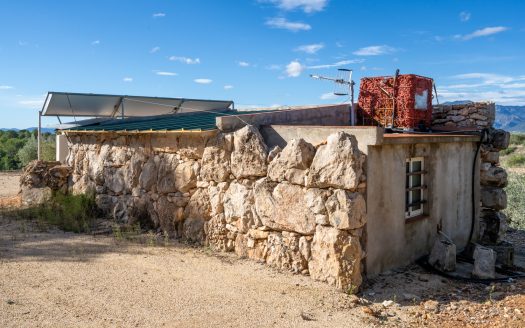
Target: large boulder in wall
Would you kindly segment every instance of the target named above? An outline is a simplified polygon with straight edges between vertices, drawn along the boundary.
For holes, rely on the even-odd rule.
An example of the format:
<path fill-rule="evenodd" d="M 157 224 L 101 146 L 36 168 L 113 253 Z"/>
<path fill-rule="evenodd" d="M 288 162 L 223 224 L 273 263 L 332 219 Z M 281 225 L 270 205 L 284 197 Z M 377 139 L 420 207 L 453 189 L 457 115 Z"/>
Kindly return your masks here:
<path fill-rule="evenodd" d="M 292 139 L 280 153 L 278 153 L 268 166 L 268 177 L 277 182 L 288 181 L 295 184 L 304 185 L 306 176 L 315 154 L 315 147 L 303 139 Z"/>
<path fill-rule="evenodd" d="M 197 176 L 199 172 L 199 163 L 193 160 L 189 160 L 182 163 L 177 166 L 175 170 L 175 188 L 182 192 L 186 192 L 196 187 L 197 181 Z"/>
<path fill-rule="evenodd" d="M 204 150 L 201 162 L 201 167 L 200 176 L 205 181 L 209 181 L 224 182 L 228 180 L 231 172 L 230 163 L 231 153 L 225 135 L 220 133 L 209 141 Z"/>
<path fill-rule="evenodd" d="M 333 187 L 334 188 L 353 190 L 358 187 L 363 171 L 362 167 L 366 156 L 359 150 L 356 137 L 343 132 L 338 132 L 328 136 L 326 144 L 319 147 L 313 159 L 307 179 L 307 186 L 323 188 Z"/>
<path fill-rule="evenodd" d="M 231 155 L 231 171 L 236 178 L 261 177 L 266 176 L 267 170 L 267 159 L 268 151 L 263 139 L 257 128 L 253 126 L 247 125 L 241 129 L 234 132 L 234 149 Z"/>
<path fill-rule="evenodd" d="M 311 277 L 316 280 L 323 281 L 339 289 L 356 293 L 362 282 L 361 269 L 361 261 L 363 254 L 358 236 L 353 236 L 346 231 L 341 230 L 331 227 L 327 227 L 318 225 L 311 246 L 311 259 L 308 266 Z"/>
<path fill-rule="evenodd" d="M 306 205 L 315 202 L 310 200 L 312 196 L 306 188 L 286 182 L 277 184 L 265 178 L 256 182 L 254 189 L 256 212 L 263 225 L 279 231 L 290 231 L 299 233 L 305 235 L 311 235 L 315 232 L 316 218 L 316 213 L 313 208 Z"/>
<path fill-rule="evenodd" d="M 176 169 L 178 164 L 178 160 L 175 154 L 169 154 L 165 153 L 160 159 L 158 170 L 157 191 L 160 193 L 171 193 L 177 191 L 176 180 Z"/>
<path fill-rule="evenodd" d="M 364 198 L 359 192 L 349 192 L 344 190 L 338 189 L 329 197 L 326 203 L 330 225 L 341 230 L 351 230 L 361 228 L 366 222 L 366 203 Z"/>

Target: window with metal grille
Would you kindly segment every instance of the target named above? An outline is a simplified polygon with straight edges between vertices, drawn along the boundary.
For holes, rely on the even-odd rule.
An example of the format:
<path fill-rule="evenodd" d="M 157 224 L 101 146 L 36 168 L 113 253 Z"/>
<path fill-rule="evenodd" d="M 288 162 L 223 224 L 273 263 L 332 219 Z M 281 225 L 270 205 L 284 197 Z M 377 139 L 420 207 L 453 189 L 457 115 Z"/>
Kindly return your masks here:
<path fill-rule="evenodd" d="M 411 218 L 423 214 L 424 210 L 424 203 L 426 202 L 424 198 L 425 193 L 424 192 L 426 188 L 424 179 L 426 172 L 424 169 L 424 161 L 423 157 L 414 157 L 406 160 L 406 180 L 405 203 L 405 218 Z"/>

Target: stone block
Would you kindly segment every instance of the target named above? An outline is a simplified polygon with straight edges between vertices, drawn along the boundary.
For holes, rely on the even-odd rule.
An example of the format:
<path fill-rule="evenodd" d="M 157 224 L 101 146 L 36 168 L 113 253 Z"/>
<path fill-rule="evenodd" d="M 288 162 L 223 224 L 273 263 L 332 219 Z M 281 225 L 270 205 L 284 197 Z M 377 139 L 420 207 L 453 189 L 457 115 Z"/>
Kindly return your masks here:
<path fill-rule="evenodd" d="M 428 263 L 440 271 L 449 272 L 455 271 L 456 267 L 456 245 L 449 241 L 442 238 L 438 238 L 434 243 L 433 247 L 429 256 Z"/>
<path fill-rule="evenodd" d="M 491 279 L 495 278 L 495 273 L 496 253 L 491 249 L 480 245 L 476 245 L 474 251 L 473 255 L 474 261 L 474 266 L 472 274 L 475 278 L 486 279 Z"/>

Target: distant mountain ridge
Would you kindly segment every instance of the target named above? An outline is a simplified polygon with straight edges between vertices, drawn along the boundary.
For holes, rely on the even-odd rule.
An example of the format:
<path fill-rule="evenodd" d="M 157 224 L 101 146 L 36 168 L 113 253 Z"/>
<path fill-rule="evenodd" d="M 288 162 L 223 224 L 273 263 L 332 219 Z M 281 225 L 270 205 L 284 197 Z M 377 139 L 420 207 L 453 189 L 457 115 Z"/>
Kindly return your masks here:
<path fill-rule="evenodd" d="M 15 131 L 19 131 L 23 130 L 32 131 L 38 129 L 37 127 L 30 127 L 28 128 L 23 129 L 13 128 L 0 128 L 1 131 L 8 131 L 10 130 Z M 55 133 L 55 129 L 53 128 L 42 128 L 42 133 Z"/>

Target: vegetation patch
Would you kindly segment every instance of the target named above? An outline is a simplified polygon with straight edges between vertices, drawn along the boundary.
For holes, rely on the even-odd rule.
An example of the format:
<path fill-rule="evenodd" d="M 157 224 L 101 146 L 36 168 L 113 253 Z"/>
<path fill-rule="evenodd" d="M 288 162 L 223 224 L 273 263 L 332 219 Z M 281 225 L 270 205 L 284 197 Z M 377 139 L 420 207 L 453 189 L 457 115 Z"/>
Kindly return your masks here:
<path fill-rule="evenodd" d="M 512 133 L 510 137 L 510 144 L 519 145 L 525 145 L 525 134 L 523 133 Z"/>
<path fill-rule="evenodd" d="M 525 154 L 513 154 L 508 157 L 506 161 L 506 165 L 510 167 L 520 167 L 525 166 Z"/>
<path fill-rule="evenodd" d="M 9 211 L 8 215 L 16 218 L 30 220 L 36 220 L 40 226 L 44 226 L 51 225 L 65 231 L 70 231 L 78 233 L 83 232 L 91 232 L 95 224 L 95 221 L 99 214 L 99 211 L 96 205 L 94 195 L 66 195 L 58 192 L 53 194 L 50 200 L 43 204 L 37 206 Z"/>
<path fill-rule="evenodd" d="M 509 219 L 511 227 L 519 229 L 525 229 L 525 174 L 513 173 L 509 173 L 509 183 L 505 190 L 507 194 L 507 208 L 503 211 Z"/>
<path fill-rule="evenodd" d="M 9 170 L 18 170 L 22 168 L 31 161 L 37 159 L 37 130 L 30 131 L 26 130 L 14 131 L 16 130 L 8 130 L 4 131 L 0 130 L 0 171 Z M 55 160 L 55 135 L 48 133 L 42 133 L 42 160 L 52 161 Z"/>

